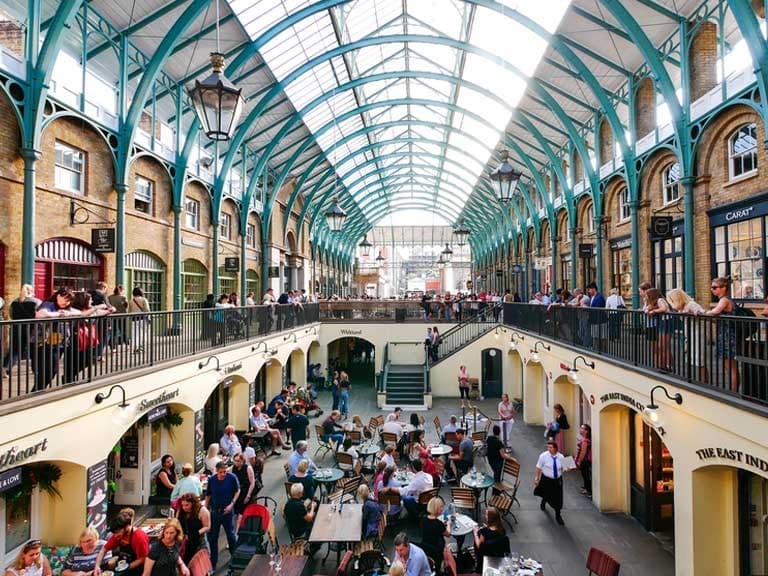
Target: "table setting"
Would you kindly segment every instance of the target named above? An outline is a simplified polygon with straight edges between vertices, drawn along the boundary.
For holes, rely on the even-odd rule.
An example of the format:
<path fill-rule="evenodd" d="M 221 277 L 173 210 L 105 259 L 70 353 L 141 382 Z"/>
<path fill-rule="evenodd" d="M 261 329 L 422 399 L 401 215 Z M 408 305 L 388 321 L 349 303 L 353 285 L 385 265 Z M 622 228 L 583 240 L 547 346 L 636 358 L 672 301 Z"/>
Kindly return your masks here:
<path fill-rule="evenodd" d="M 483 561 L 483 571 L 482 576 L 541 576 L 542 572 L 542 564 L 531 558 L 526 558 L 521 554 L 513 553 L 502 558 L 494 557 L 485 557 Z"/>

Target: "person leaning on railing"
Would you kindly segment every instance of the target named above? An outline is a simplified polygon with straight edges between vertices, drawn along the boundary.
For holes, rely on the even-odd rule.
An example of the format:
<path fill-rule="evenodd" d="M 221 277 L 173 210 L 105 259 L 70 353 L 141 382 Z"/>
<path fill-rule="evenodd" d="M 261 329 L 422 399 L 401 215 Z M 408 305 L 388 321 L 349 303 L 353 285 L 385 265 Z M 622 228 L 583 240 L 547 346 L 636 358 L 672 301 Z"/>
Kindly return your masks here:
<path fill-rule="evenodd" d="M 717 324 L 717 354 L 723 360 L 724 366 L 730 377 L 730 388 L 732 392 L 738 392 L 738 366 L 735 359 L 736 353 L 736 334 L 734 322 L 720 320 Z M 732 281 L 730 277 L 719 277 L 712 280 L 711 285 L 711 290 L 714 296 L 718 298 L 718 302 L 714 308 L 703 313 L 712 316 L 733 315 L 737 308 L 729 296 Z"/>
<path fill-rule="evenodd" d="M 71 329 L 70 322 L 47 322 L 37 327 L 34 334 L 35 351 L 32 356 L 32 367 L 35 374 L 35 384 L 32 391 L 42 390 L 50 386 L 52 380 L 58 374 L 60 354 L 66 341 L 70 337 Z M 74 297 L 73 292 L 67 288 L 60 288 L 47 300 L 41 304 L 35 314 L 35 319 L 63 318 L 80 316 L 80 311 L 71 307 Z"/>

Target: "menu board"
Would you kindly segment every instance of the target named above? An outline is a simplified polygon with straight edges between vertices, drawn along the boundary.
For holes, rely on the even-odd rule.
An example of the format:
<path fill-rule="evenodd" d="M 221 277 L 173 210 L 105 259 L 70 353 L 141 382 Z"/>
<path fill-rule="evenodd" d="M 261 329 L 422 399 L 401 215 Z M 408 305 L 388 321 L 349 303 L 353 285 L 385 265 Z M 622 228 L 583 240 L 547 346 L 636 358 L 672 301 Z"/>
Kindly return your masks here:
<path fill-rule="evenodd" d="M 104 537 L 108 531 L 106 522 L 108 502 L 107 493 L 108 487 L 107 476 L 108 464 L 106 459 L 92 466 L 87 469 L 87 492 L 86 496 L 87 502 L 86 525 L 95 528 L 99 533 L 100 537 Z"/>
<path fill-rule="evenodd" d="M 121 446 L 120 455 L 120 468 L 139 468 L 139 442 L 137 436 L 124 436 L 120 442 Z"/>
<path fill-rule="evenodd" d="M 195 471 L 203 470 L 205 457 L 204 432 L 204 409 L 195 411 L 195 421 L 194 433 L 194 465 Z"/>

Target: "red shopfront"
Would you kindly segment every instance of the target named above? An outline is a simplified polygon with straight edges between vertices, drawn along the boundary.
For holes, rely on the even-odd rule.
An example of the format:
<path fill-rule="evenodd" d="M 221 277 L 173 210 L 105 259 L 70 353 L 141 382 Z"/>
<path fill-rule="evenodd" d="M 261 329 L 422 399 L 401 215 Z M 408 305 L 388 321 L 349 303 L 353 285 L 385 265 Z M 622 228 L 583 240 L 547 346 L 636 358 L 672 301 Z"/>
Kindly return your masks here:
<path fill-rule="evenodd" d="M 60 287 L 68 287 L 75 290 L 95 288 L 96 282 L 104 279 L 104 259 L 92 250 L 90 246 L 80 241 L 69 238 L 52 238 L 38 244 L 36 248 L 35 271 L 35 296 L 44 300 L 50 296 L 54 290 Z"/>

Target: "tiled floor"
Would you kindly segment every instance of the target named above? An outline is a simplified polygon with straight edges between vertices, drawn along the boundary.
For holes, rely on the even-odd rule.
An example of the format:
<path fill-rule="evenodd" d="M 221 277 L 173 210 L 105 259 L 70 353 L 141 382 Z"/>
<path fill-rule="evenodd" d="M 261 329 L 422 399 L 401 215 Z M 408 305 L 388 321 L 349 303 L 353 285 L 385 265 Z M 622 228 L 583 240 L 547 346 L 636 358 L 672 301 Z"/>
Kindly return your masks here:
<path fill-rule="evenodd" d="M 519 421 L 514 428 L 514 456 L 520 460 L 522 468 L 522 482 L 518 495 L 522 508 L 513 510 L 520 522 L 510 537 L 513 550 L 537 559 L 544 563 L 544 576 L 568 576 L 587 572 L 584 568 L 586 555 L 591 546 L 596 546 L 614 555 L 621 563 L 621 575 L 626 576 L 665 576 L 674 574 L 674 558 L 659 542 L 632 518 L 621 514 L 600 514 L 589 499 L 580 495 L 581 479 L 579 473 L 570 474 L 566 479 L 564 518 L 566 523 L 564 527 L 558 526 L 551 511 L 545 513 L 540 511 L 538 499 L 532 495 L 534 468 L 538 455 L 543 449 L 543 431 L 542 427 L 526 426 Z M 285 501 L 283 464 L 287 457 L 284 453 L 280 458 L 274 457 L 267 461 L 264 477 L 265 486 L 261 494 L 274 496 L 282 507 Z M 351 396 L 351 414 L 359 414 L 365 423 L 370 416 L 380 413 L 375 404 L 375 395 L 372 387 L 356 381 L 353 375 L 353 388 Z M 427 441 L 435 441 L 436 435 L 432 421 L 436 414 L 444 424 L 451 414 L 461 415 L 457 399 L 436 399 L 433 409 L 424 415 L 427 421 Z M 331 554 L 326 565 L 321 565 L 319 553 L 313 569 L 314 574 L 336 574 L 335 554 Z M 419 540 L 418 523 L 405 521 L 402 525 L 415 541 Z M 282 517 L 277 519 L 279 542 L 288 542 L 289 538 Z M 489 415 L 494 413 L 495 402 L 487 400 L 479 404 Z M 331 395 L 326 392 L 321 395 L 322 406 L 330 408 Z M 224 573 L 224 562 L 229 558 L 225 551 L 221 556 L 219 572 Z M 390 552 L 393 533 L 389 530 L 386 541 Z M 333 465 L 329 456 L 320 461 L 319 465 Z M 443 488 L 442 495 L 449 498 L 450 488 Z M 316 444 L 313 437 L 309 443 L 313 454 Z"/>

